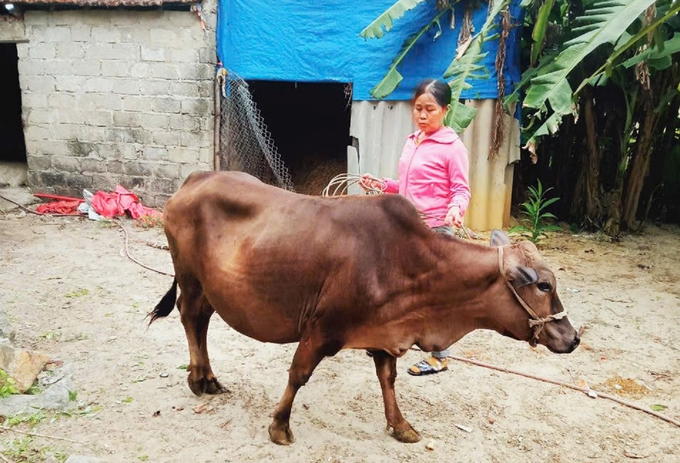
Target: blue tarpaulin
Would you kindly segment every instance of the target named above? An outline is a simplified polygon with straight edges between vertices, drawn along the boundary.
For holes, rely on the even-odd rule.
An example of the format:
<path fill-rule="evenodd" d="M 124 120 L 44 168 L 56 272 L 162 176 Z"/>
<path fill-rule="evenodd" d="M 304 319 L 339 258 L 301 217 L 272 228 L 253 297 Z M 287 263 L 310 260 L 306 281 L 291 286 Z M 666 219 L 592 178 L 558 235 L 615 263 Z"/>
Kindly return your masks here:
<path fill-rule="evenodd" d="M 296 0 L 269 1 L 261 0 L 219 0 L 217 40 L 219 57 L 225 68 L 236 73 L 246 80 L 260 80 L 310 82 L 340 82 L 353 83 L 353 100 L 371 100 L 370 90 L 381 81 L 405 40 L 426 25 L 436 15 L 435 0 L 425 0 L 394 23 L 394 27 L 380 39 L 363 39 L 358 35 L 362 30 L 393 4 L 395 0 L 326 0 L 319 2 Z M 456 5 L 454 27 L 449 12 L 443 16 L 441 22 L 442 34 L 435 41 L 436 27 L 429 30 L 417 43 L 398 68 L 404 79 L 394 92 L 386 98 L 392 100 L 408 100 L 418 82 L 426 78 L 441 78 L 444 71 L 454 58 L 467 0 Z M 518 27 L 512 29 L 506 45 L 506 94 L 511 92 L 520 78 L 519 53 L 519 28 L 522 14 L 518 0 L 512 0 L 510 10 L 513 21 Z M 462 97 L 468 99 L 496 98 L 498 94 L 495 62 L 498 39 L 485 42 L 483 49 L 489 52 L 482 61 L 489 71 L 488 79 L 469 81 L 473 88 L 464 91 Z M 473 24 L 476 31 L 480 30 L 486 18 L 488 7 L 485 2 L 473 15 Z"/>

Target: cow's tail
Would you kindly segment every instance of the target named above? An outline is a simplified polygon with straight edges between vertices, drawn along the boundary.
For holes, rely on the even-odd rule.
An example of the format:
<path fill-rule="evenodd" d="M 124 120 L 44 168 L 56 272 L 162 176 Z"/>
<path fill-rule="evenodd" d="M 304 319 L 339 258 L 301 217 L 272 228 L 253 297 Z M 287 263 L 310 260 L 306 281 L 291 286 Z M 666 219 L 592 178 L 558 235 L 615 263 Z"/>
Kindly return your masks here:
<path fill-rule="evenodd" d="M 174 309 L 177 297 L 177 280 L 175 277 L 171 287 L 156 306 L 153 311 L 149 313 L 150 318 L 149 325 L 159 318 L 165 317 L 169 315 L 172 311 Z"/>

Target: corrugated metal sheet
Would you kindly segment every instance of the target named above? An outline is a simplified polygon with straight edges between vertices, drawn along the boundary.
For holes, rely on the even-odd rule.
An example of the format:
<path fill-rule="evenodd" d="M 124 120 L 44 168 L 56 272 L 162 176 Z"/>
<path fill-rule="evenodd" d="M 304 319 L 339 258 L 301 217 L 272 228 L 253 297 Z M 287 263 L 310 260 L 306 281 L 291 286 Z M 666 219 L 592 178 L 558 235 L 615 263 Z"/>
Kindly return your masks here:
<path fill-rule="evenodd" d="M 479 112 L 472 125 L 465 130 L 461 137 L 469 152 L 470 158 L 470 185 L 472 193 L 471 203 L 466 216 L 466 225 L 474 230 L 483 231 L 507 226 L 509 221 L 514 163 L 520 159 L 520 134 L 518 121 L 511 116 L 505 115 L 505 139 L 498 155 L 489 160 L 489 152 L 495 115 L 495 100 L 469 100 L 467 104 L 475 106 Z M 406 137 L 416 129 L 411 118 L 411 105 L 408 101 L 392 102 L 382 102 L 355 101 L 352 105 L 350 135 L 358 140 L 354 146 L 348 148 L 348 170 L 352 173 L 371 173 L 377 176 L 396 177 L 398 162 Z"/>

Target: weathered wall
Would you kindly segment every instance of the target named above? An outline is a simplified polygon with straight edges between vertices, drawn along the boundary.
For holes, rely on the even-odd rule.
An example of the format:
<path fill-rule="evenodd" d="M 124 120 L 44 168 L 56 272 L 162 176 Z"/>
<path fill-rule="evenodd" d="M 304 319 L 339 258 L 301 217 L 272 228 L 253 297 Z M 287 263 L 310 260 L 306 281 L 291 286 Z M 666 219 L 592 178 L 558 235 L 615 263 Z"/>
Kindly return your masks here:
<path fill-rule="evenodd" d="M 82 189 L 111 189 L 118 183 L 138 193 L 147 204 L 161 206 L 192 170 L 212 170 L 215 42 L 215 2 L 203 2 L 207 31 L 203 30 L 195 13 L 184 11 L 84 10 L 52 11 L 26 11 L 24 21 L 26 42 L 17 44 L 30 185 L 34 190 L 79 195 Z"/>

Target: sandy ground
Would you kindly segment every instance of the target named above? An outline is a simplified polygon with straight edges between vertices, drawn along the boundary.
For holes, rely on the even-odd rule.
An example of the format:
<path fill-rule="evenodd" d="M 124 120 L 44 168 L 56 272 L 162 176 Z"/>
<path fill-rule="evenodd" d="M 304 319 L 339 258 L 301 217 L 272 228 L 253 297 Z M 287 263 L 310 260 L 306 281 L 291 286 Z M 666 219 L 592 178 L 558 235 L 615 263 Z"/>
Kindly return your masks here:
<path fill-rule="evenodd" d="M 609 401 L 529 379 L 454 361 L 447 373 L 418 379 L 405 374 L 405 369 L 423 355 L 412 351 L 399 361 L 398 400 L 405 416 L 424 437 L 420 444 L 401 444 L 386 434 L 381 395 L 371 360 L 361 351 L 345 351 L 322 362 L 295 401 L 291 423 L 297 442 L 288 448 L 271 444 L 267 432 L 271 414 L 284 388 L 295 345 L 263 344 L 240 335 L 214 316 L 208 338 L 213 369 L 229 392 L 220 396 L 195 398 L 189 390 L 182 367 L 188 363 L 188 349 L 177 311 L 147 330 L 145 316 L 170 286 L 171 278 L 147 271 L 121 256 L 122 232 L 115 226 L 75 219 L 22 217 L 14 211 L 0 216 L 0 306 L 7 312 L 19 346 L 41 350 L 71 366 L 82 413 L 65 416 L 48 413 L 31 431 L 82 442 L 78 443 L 35 437 L 29 443 L 37 462 L 39 449 L 49 462 L 74 454 L 98 456 L 105 461 L 202 462 L 224 461 L 341 462 L 447 461 L 466 462 L 680 462 L 680 427 Z M 654 404 L 668 407 L 662 412 L 680 421 L 680 283 L 680 227 L 664 226 L 613 244 L 595 235 L 554 235 L 540 247 L 557 276 L 561 298 L 575 326 L 585 326 L 582 346 L 571 355 L 561 356 L 483 330 L 471 334 L 454 346 L 452 353 L 573 384 L 585 382 L 594 389 L 619 395 L 648 409 Z M 131 233 L 130 251 L 141 261 L 171 273 L 170 254 L 146 244 L 165 242 L 161 230 L 134 228 L 129 220 L 126 224 Z M 24 436 L 4 431 L 0 438 L 15 445 Z M 471 428 L 470 433 L 455 427 L 456 423 Z M 14 428 L 30 432 L 28 423 Z"/>

